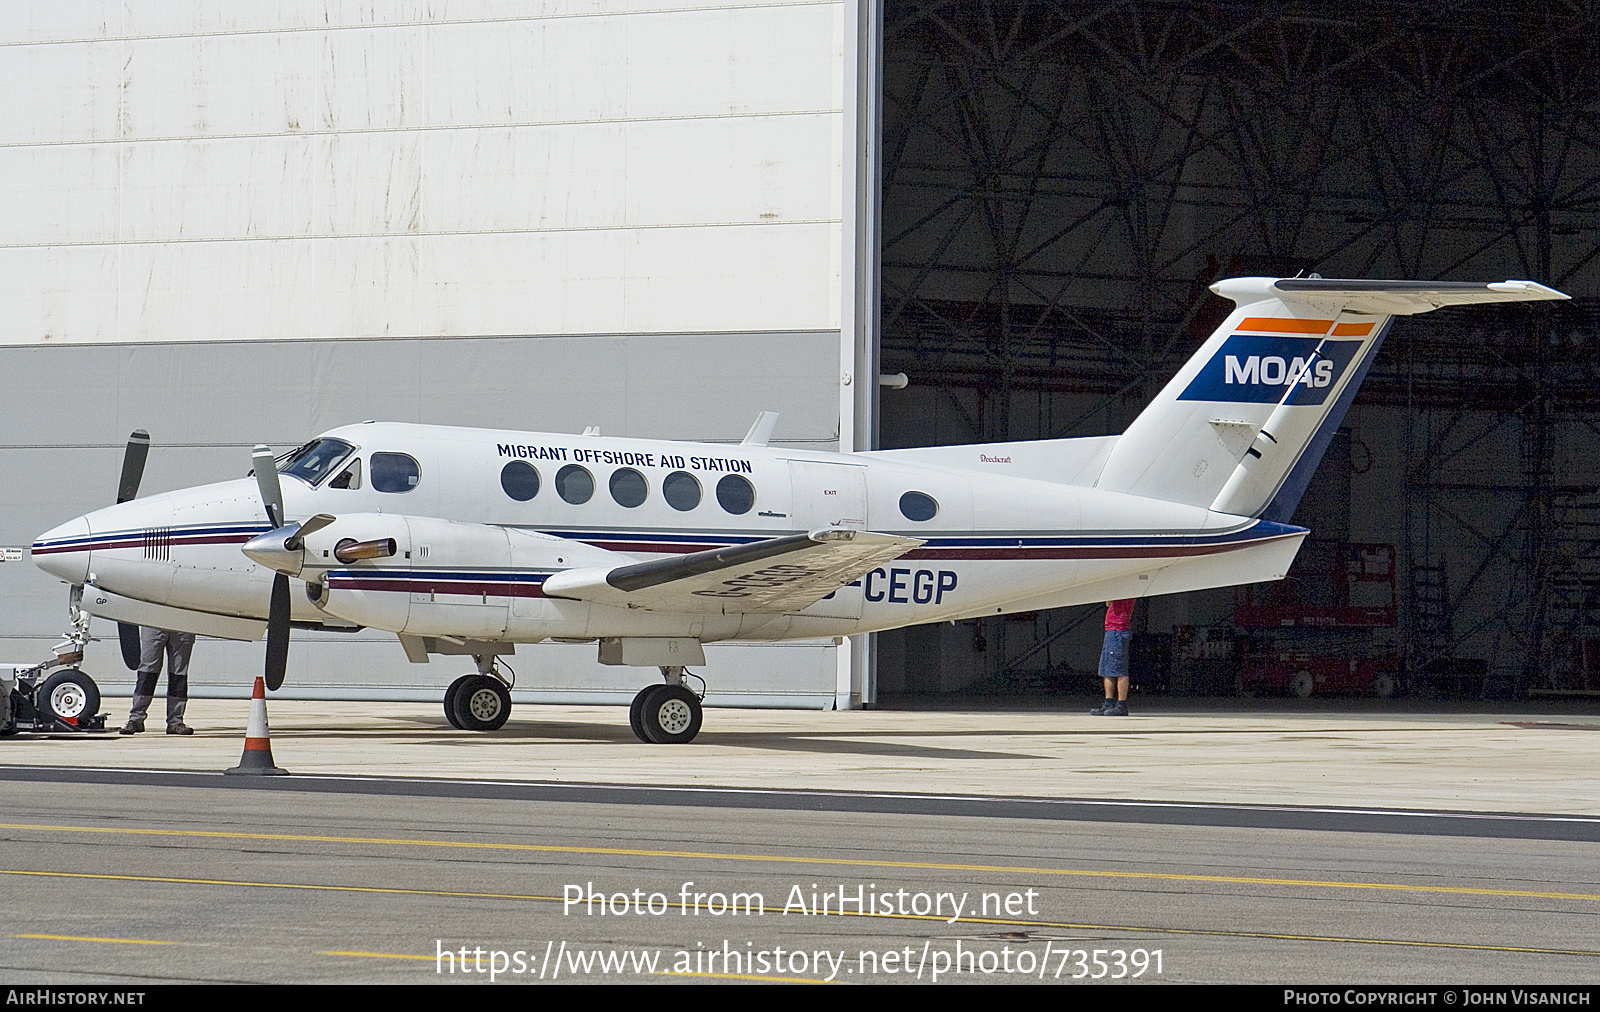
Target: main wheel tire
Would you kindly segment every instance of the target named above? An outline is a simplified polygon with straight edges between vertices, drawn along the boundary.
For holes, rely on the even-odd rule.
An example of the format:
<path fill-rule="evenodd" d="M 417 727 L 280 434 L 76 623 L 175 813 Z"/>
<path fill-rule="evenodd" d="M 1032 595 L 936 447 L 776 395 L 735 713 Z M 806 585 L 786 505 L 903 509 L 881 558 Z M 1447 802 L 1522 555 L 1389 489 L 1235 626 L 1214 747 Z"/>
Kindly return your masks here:
<path fill-rule="evenodd" d="M 465 729 L 461 723 L 455 712 L 455 700 L 463 686 L 480 676 L 473 674 L 460 677 L 453 681 L 447 689 L 443 699 L 443 709 L 449 723 L 457 729 Z"/>
<path fill-rule="evenodd" d="M 482 731 L 495 730 L 504 725 L 509 716 L 512 704 L 508 688 L 497 679 L 488 676 L 474 675 L 457 691 L 453 709 L 460 727 L 465 730 Z"/>
<path fill-rule="evenodd" d="M 641 742 L 653 743 L 645 729 L 642 715 L 648 697 L 667 686 L 660 684 L 653 684 L 641 689 L 633 699 L 630 705 L 629 716 L 630 726 L 633 732 Z"/>
<path fill-rule="evenodd" d="M 77 727 L 81 719 L 96 716 L 101 702 L 98 687 L 91 677 L 77 669 L 65 669 L 52 675 L 44 681 L 35 694 L 36 706 L 40 714 L 46 721 L 58 720 Z"/>
<path fill-rule="evenodd" d="M 1315 687 L 1314 676 L 1308 670 L 1301 670 L 1294 673 L 1291 680 L 1291 688 L 1294 694 L 1301 698 L 1307 698 L 1313 694 Z"/>
<path fill-rule="evenodd" d="M 699 698 L 682 685 L 662 685 L 648 697 L 641 708 L 641 723 L 651 742 L 658 744 L 682 744 L 693 740 L 701 727 L 702 710 Z"/>

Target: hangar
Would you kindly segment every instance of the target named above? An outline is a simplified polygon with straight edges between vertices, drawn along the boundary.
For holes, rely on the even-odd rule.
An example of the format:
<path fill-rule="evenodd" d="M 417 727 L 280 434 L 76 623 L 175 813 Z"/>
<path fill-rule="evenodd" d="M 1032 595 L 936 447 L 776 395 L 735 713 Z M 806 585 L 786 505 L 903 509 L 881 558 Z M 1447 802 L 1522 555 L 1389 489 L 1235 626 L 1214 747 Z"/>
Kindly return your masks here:
<path fill-rule="evenodd" d="M 1386 686 L 1490 696 L 1596 688 L 1600 507 L 1594 450 L 1596 101 L 1593 18 L 1503 5 L 1291 4 L 906 2 L 859 2 L 391 5 L 291 2 L 260 12 L 141 2 L 75 11 L 24 4 L 0 37 L 0 77 L 19 98 L 0 135 L 8 213 L 0 222 L 0 359 L 12 384 L 0 449 L 0 542 L 9 547 L 111 498 L 121 443 L 136 426 L 155 435 L 147 488 L 240 476 L 257 441 L 287 449 L 325 427 L 370 418 L 736 441 L 760 410 L 783 413 L 774 443 L 840 449 L 1117 433 L 1216 320 L 1208 282 L 1235 274 L 1539 280 L 1574 294 L 1571 304 L 1411 321 L 1385 349 L 1298 519 L 1317 532 L 1291 579 L 1266 590 L 1185 595 L 1143 609 L 1143 677 L 1165 692 L 1233 693 L 1248 670 L 1264 689 L 1379 692 Z M 1081 681 L 1097 635 L 1092 608 L 886 633 L 877 642 L 713 649 L 723 702 L 853 707 L 885 694 L 1055 692 Z M 390 636 L 314 635 L 292 654 L 299 693 L 405 699 L 437 693 L 458 665 L 408 666 Z M 1 636 L 18 658 L 42 652 L 64 621 L 64 594 L 32 565 L 0 565 Z M 625 700 L 636 676 L 594 665 L 591 647 L 546 646 L 521 661 L 525 699 Z M 195 678 L 241 689 L 260 664 L 249 645 L 205 643 Z M 85 665 L 114 688 L 114 646 Z M 904 372 L 911 385 L 879 395 L 879 375 Z"/>
<path fill-rule="evenodd" d="M 1172 596 L 1141 610 L 1135 678 L 1170 693 L 1399 691 L 1492 698 L 1600 690 L 1600 458 L 1596 427 L 1600 277 L 1600 65 L 1594 13 L 1586 8 L 1499 3 L 966 3 L 908 0 L 884 4 L 882 368 L 911 376 L 911 386 L 883 397 L 883 446 L 1118 433 L 1215 324 L 1222 307 L 1205 285 L 1231 275 L 1541 280 L 1575 296 L 1569 304 L 1407 320 L 1381 352 L 1294 522 L 1314 529 L 1289 579 L 1273 587 Z M 880 635 L 883 692 L 1047 693 L 1089 683 L 1099 635 L 1097 610 L 1078 609 Z"/>
<path fill-rule="evenodd" d="M 871 190 L 855 139 L 866 132 L 857 6 L 840 2 L 350 4 L 300 0 L 224 9 L 201 3 L 22 4 L 0 23 L 0 77 L 14 101 L 0 138 L 5 214 L 0 221 L 0 366 L 15 385 L 4 406 L 0 502 L 5 546 L 23 546 L 58 519 L 112 501 L 121 444 L 135 427 L 153 434 L 146 491 L 243 476 L 255 442 L 289 450 L 326 428 L 370 418 L 737 442 L 761 410 L 781 413 L 774 443 L 825 448 L 863 446 L 875 382 L 858 275 L 870 269 Z M 726 646 L 712 659 L 725 700 L 833 707 L 861 699 L 863 645 L 825 643 L 757 650 Z M 294 691 L 371 698 L 435 697 L 464 659 L 409 666 L 392 636 L 310 634 L 289 675 Z M 65 621 L 65 593 L 30 564 L 0 566 L 7 654 L 42 655 Z M 548 699 L 627 699 L 641 673 L 597 666 L 591 647 L 554 646 L 509 662 Z M 207 641 L 198 650 L 194 681 L 239 691 L 259 669 L 259 645 Z M 126 677 L 110 643 L 99 643 L 84 665 L 113 688 Z"/>

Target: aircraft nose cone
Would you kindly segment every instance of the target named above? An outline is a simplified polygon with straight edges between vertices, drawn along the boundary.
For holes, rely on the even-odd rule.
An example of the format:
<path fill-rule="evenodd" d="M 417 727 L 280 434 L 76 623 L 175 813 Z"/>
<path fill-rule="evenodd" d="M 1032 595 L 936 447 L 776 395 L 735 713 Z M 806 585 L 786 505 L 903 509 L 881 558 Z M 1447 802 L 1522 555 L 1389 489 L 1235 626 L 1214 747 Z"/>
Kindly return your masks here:
<path fill-rule="evenodd" d="M 36 565 L 46 572 L 72 584 L 82 584 L 87 581 L 91 557 L 91 532 L 86 517 L 79 517 L 40 535 L 32 545 L 32 556 Z"/>

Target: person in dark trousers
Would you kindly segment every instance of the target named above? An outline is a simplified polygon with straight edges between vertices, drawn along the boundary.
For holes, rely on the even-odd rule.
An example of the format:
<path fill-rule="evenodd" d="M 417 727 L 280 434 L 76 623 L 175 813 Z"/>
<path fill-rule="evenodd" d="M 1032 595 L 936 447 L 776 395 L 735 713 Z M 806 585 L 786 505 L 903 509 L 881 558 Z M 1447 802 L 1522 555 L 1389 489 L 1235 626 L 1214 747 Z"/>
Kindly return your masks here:
<path fill-rule="evenodd" d="M 195 638 L 194 634 L 146 627 L 140 627 L 141 658 L 128 721 L 119 733 L 129 735 L 144 732 L 148 708 L 152 703 L 161 672 L 164 653 L 167 661 L 167 734 L 172 735 L 192 735 L 194 730 L 183 723 L 188 694 L 188 669 Z"/>
<path fill-rule="evenodd" d="M 1128 716 L 1126 702 L 1129 685 L 1129 659 L 1132 621 L 1135 599 L 1106 602 L 1105 629 L 1099 672 L 1103 680 L 1105 699 L 1103 703 L 1090 711 L 1091 715 Z"/>

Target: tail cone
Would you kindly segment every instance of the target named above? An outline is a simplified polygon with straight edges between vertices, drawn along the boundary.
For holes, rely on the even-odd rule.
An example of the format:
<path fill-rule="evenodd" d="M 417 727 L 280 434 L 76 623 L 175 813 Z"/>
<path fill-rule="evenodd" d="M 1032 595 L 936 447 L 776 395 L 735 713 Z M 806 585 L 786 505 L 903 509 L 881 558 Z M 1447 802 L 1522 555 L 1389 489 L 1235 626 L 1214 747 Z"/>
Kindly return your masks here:
<path fill-rule="evenodd" d="M 255 681 L 246 738 L 240 764 L 224 771 L 225 775 L 288 775 L 288 771 L 277 767 L 272 757 L 267 717 L 264 678 L 258 676 Z"/>

